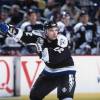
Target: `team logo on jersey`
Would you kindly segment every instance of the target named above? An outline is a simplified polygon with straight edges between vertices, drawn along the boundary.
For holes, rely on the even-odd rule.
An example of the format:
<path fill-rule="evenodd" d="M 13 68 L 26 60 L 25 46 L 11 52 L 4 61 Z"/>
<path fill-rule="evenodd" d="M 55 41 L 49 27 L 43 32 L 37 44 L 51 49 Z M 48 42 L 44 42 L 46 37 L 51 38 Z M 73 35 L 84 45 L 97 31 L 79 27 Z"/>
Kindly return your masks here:
<path fill-rule="evenodd" d="M 67 47 L 68 43 L 68 39 L 62 35 L 59 35 L 58 38 L 58 45 L 63 48 Z"/>
<path fill-rule="evenodd" d="M 86 30 L 84 26 L 82 26 L 81 29 L 82 32 Z"/>
<path fill-rule="evenodd" d="M 27 29 L 28 32 L 32 31 L 32 27 L 30 26 L 28 26 Z"/>

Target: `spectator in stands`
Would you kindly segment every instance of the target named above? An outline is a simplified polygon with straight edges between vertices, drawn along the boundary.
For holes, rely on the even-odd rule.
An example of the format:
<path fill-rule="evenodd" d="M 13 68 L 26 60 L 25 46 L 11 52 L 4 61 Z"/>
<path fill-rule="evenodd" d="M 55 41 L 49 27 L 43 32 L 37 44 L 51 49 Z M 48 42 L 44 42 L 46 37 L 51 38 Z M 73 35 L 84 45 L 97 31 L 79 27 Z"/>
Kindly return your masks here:
<path fill-rule="evenodd" d="M 100 53 L 100 8 L 99 6 L 95 16 L 96 21 L 95 22 L 97 26 L 97 36 L 96 40 L 97 44 L 97 51 L 99 55 Z"/>
<path fill-rule="evenodd" d="M 86 7 L 87 5 L 87 7 L 91 5 L 92 1 L 93 0 L 77 0 L 75 1 L 79 2 L 80 6 L 82 7 Z"/>
<path fill-rule="evenodd" d="M 32 6 L 31 9 L 33 9 L 36 13 L 37 17 L 37 21 L 39 21 L 43 23 L 46 21 L 46 18 L 43 17 L 43 12 L 42 14 L 43 10 L 41 10 L 41 9 L 34 6 Z"/>
<path fill-rule="evenodd" d="M 79 9 L 86 9 L 88 11 L 89 15 L 92 15 L 93 15 L 92 18 L 89 16 L 89 20 L 91 19 L 91 21 L 94 22 L 94 17 L 96 20 L 97 30 L 98 35 L 95 35 L 96 38 L 96 44 L 99 39 L 98 39 L 100 31 L 100 10 L 99 5 L 100 5 L 99 0 L 67 0 L 35 0 L 2 0 L 0 1 L 0 5 L 8 4 L 7 5 L 7 6 L 12 5 L 10 11 L 11 12 L 1 12 L 0 20 L 5 22 L 8 23 L 9 23 L 18 27 L 20 27 L 25 31 L 30 32 L 34 29 L 37 30 L 37 28 L 35 27 L 39 26 L 37 24 L 40 24 L 39 29 L 41 29 L 43 28 L 42 25 L 45 21 L 51 18 L 52 20 L 52 15 L 57 22 L 60 21 L 60 12 L 61 11 L 65 10 L 70 13 L 70 22 L 71 26 L 77 23 L 77 18 L 79 17 L 81 10 Z M 36 8 L 36 9 L 32 11 L 34 12 L 34 16 L 36 16 L 36 19 L 32 17 L 33 15 L 32 13 L 26 13 L 23 19 L 23 14 L 19 11 L 23 10 L 28 11 L 26 10 L 30 8 L 32 8 L 32 9 Z M 2 40 L 0 36 L 0 44 L 3 44 L 5 39 Z M 79 19 L 80 21 L 78 22 L 84 24 L 81 21 L 82 18 L 83 20 L 83 17 L 80 17 Z M 91 47 L 93 48 L 97 45 L 93 42 L 93 43 L 94 44 L 90 43 L 95 46 Z M 80 5 L 77 6 L 76 2 L 79 2 Z M 97 7 L 95 10 L 94 7 L 95 6 Z M 96 27 L 96 26 L 92 23 L 94 26 L 92 27 Z M 76 40 L 78 39 L 79 41 L 79 38 L 75 38 Z M 78 48 L 78 45 L 74 47 Z M 36 21 L 36 25 L 35 24 L 35 19 Z M 93 30 L 96 30 L 96 28 L 95 29 L 93 28 Z M 62 22 L 63 18 L 61 18 L 62 19 L 61 22 Z M 79 33 L 77 32 L 75 31 L 75 33 Z M 78 42 L 78 44 L 82 44 L 80 43 Z M 97 4 L 98 6 L 94 5 Z M 9 8 L 8 6 L 7 10 Z M 33 19 L 34 21 L 34 22 L 32 21 Z M 9 13 L 9 18 L 8 16 Z M 42 13 L 42 18 L 41 16 Z M 90 8 L 91 6 L 91 10 Z M 97 9 L 98 7 L 99 9 Z M 67 21 L 63 21 L 65 22 Z M 63 27 L 63 25 L 61 26 Z M 96 33 L 95 31 L 94 33 Z M 19 5 L 16 5 L 17 4 Z M 29 24 L 26 24 L 27 23 Z M 64 24 L 66 23 L 63 23 Z M 66 25 L 64 26 L 65 27 Z"/>
<path fill-rule="evenodd" d="M 38 7 L 43 10 L 44 8 L 45 10 L 46 2 L 43 0 L 37 0 L 38 4 Z"/>
<path fill-rule="evenodd" d="M 96 4 L 100 5 L 100 0 L 90 0 L 94 3 L 98 3 Z"/>
<path fill-rule="evenodd" d="M 0 48 L 2 52 L 1 51 L 0 55 L 12 55 L 16 54 L 16 50 L 17 52 L 20 47 L 20 45 L 14 41 L 14 39 L 9 37 L 3 36 L 0 35 Z M 9 23 L 9 17 L 8 13 L 6 9 L 1 9 L 0 16 L 0 21 L 2 22 Z"/>
<path fill-rule="evenodd" d="M 1 10 L 0 13 L 0 21 L 2 21 L 6 23 L 8 23 L 8 12 L 3 10 Z"/>
<path fill-rule="evenodd" d="M 16 26 L 19 22 L 20 23 L 21 20 L 22 22 L 23 16 L 22 12 L 21 14 L 20 11 L 20 7 L 19 6 L 15 4 L 14 6 L 13 4 L 10 10 L 9 19 L 10 19 L 9 23 Z"/>
<path fill-rule="evenodd" d="M 6 23 L 8 23 L 8 15 L 7 11 L 1 10 L 0 13 L 0 22 L 2 22 L 2 21 Z M 4 36 L 0 35 L 0 48 L 3 48 L 1 47 L 5 44 L 5 40 L 6 36 Z"/>
<path fill-rule="evenodd" d="M 23 19 L 19 13 L 20 8 L 19 7 L 18 5 L 12 5 L 10 15 L 9 17 L 9 10 L 8 9 L 3 7 L 1 10 L 0 15 L 0 21 L 2 22 L 9 23 L 13 25 L 16 25 Z M 15 48 L 15 45 L 15 44 L 11 43 L 14 45 L 11 47 L 5 44 L 9 42 L 6 42 L 6 40 L 12 41 L 7 38 L 10 38 L 5 36 L 0 36 L 0 47 L 2 51 L 3 54 L 8 54 L 8 51 L 11 53 L 10 51 L 15 51 L 15 49 L 16 47 L 17 49 L 17 45 Z M 15 40 L 12 39 L 13 42 Z"/>
<path fill-rule="evenodd" d="M 30 7 L 34 6 L 38 7 L 38 3 L 37 0 L 18 0 L 18 3 L 16 4 L 20 5 L 21 9 L 26 9 L 24 10 L 29 9 L 30 9 Z"/>
<path fill-rule="evenodd" d="M 97 11 L 95 16 L 97 27 L 97 33 L 99 33 L 100 35 L 100 6 Z"/>
<path fill-rule="evenodd" d="M 18 0 L 0 0 L 0 7 L 5 4 L 6 5 L 10 5 L 10 6 L 17 3 Z"/>
<path fill-rule="evenodd" d="M 61 20 L 60 11 L 54 11 L 51 15 L 50 20 L 55 20 L 53 21 L 57 22 Z"/>
<path fill-rule="evenodd" d="M 40 32 L 40 31 L 43 32 L 43 23 L 40 21 L 39 20 L 37 14 L 38 13 L 39 13 L 37 8 L 33 8 L 35 9 L 29 9 L 27 13 L 28 18 L 27 21 L 26 21 L 23 23 L 22 24 L 20 27 L 24 32 L 28 32 L 30 34 L 36 34 L 41 35 Z M 21 53 L 21 54 L 26 55 L 24 54 L 29 54 L 29 51 L 28 53 L 27 48 L 22 48 Z M 36 47 L 34 44 L 33 50 L 34 48 L 34 53 L 36 53 Z"/>
<path fill-rule="evenodd" d="M 27 13 L 28 19 L 26 22 L 22 23 L 21 28 L 22 29 L 24 30 L 22 31 L 28 32 L 32 32 L 34 30 L 43 30 L 43 23 L 40 21 L 38 21 L 37 13 L 37 9 L 29 9 Z"/>
<path fill-rule="evenodd" d="M 76 35 L 77 39 L 76 40 L 76 45 L 77 43 L 76 48 L 76 54 L 96 54 L 96 45 L 94 41 L 94 40 L 96 36 L 97 28 L 96 30 L 96 25 L 93 23 L 89 22 L 89 16 L 87 12 L 83 11 L 82 11 L 80 15 L 79 21 L 74 27 L 74 31 Z"/>
<path fill-rule="evenodd" d="M 61 11 L 65 10 L 69 12 L 71 17 L 71 22 L 69 23 L 74 24 L 75 24 L 77 20 L 77 18 L 78 18 L 81 11 L 80 10 L 75 4 L 75 0 L 65 0 L 65 2 L 63 6 L 61 7 Z"/>
<path fill-rule="evenodd" d="M 60 11 L 60 7 L 58 2 L 57 4 L 54 0 L 48 0 L 46 7 L 44 10 L 44 14 L 43 12 L 45 18 L 46 17 L 48 19 L 50 19 L 52 15 L 53 16 L 56 12 L 59 12 Z"/>

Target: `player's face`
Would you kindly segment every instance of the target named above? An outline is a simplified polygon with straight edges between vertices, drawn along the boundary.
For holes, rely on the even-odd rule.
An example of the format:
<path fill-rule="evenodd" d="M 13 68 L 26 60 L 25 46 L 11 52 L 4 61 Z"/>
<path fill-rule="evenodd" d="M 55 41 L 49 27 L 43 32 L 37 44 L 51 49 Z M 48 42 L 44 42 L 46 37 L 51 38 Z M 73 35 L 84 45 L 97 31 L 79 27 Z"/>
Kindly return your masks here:
<path fill-rule="evenodd" d="M 36 13 L 32 13 L 29 17 L 30 20 L 32 24 L 35 24 L 37 20 L 37 16 Z"/>
<path fill-rule="evenodd" d="M 70 21 L 70 17 L 68 16 L 64 16 L 63 15 L 62 20 L 65 25 L 69 25 Z"/>
<path fill-rule="evenodd" d="M 84 23 L 87 23 L 89 20 L 89 16 L 87 15 L 85 15 L 81 17 L 81 21 Z"/>
<path fill-rule="evenodd" d="M 53 40 L 57 39 L 58 32 L 58 28 L 57 27 L 53 27 L 48 29 L 47 30 L 47 35 L 48 39 Z"/>

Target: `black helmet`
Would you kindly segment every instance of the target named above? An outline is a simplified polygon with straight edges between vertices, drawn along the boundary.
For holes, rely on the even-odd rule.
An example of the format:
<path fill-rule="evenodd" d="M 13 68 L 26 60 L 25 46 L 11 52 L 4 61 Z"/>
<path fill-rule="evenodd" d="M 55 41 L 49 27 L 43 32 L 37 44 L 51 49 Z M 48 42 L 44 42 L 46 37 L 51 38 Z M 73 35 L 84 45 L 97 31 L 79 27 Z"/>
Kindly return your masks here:
<path fill-rule="evenodd" d="M 57 23 L 54 21 L 46 21 L 44 24 L 44 29 L 48 29 L 53 27 L 57 27 Z"/>

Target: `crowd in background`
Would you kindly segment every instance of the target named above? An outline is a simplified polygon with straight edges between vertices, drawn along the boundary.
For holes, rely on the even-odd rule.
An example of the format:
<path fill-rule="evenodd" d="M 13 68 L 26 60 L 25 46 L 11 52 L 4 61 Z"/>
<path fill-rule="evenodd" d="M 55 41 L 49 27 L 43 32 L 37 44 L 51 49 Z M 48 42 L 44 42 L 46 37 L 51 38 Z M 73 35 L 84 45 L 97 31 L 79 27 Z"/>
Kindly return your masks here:
<path fill-rule="evenodd" d="M 0 19 L 1 23 L 2 21 L 8 24 L 14 25 L 15 27 L 20 28 L 24 31 L 27 32 L 32 33 L 33 30 L 37 32 L 34 33 L 40 34 L 38 33 L 43 33 L 44 29 L 43 24 L 48 20 L 53 20 L 57 22 L 59 28 L 59 32 L 67 37 L 69 41 L 69 48 L 72 54 L 75 55 L 96 55 L 100 54 L 100 1 L 98 0 L 0 0 Z M 26 48 L 15 42 L 13 38 L 0 35 L 0 55 L 25 55 L 30 54 Z M 36 49 L 33 45 L 34 53 L 36 53 Z"/>

